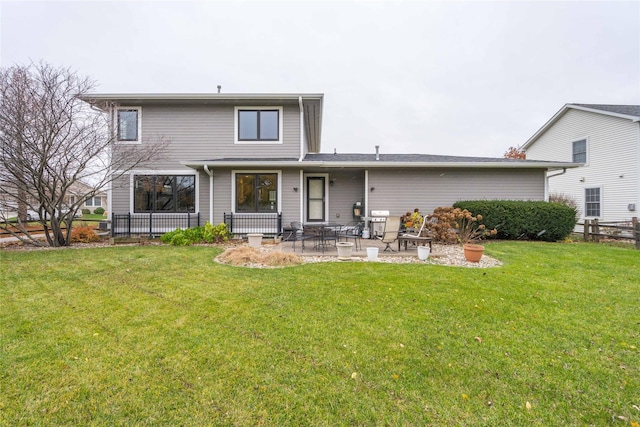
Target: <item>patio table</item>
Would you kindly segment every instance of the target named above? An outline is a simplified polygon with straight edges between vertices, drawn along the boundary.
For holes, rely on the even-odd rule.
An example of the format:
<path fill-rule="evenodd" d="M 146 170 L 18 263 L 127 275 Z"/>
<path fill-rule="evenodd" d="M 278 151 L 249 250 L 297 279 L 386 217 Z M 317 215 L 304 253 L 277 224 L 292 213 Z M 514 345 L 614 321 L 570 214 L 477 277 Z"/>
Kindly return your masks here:
<path fill-rule="evenodd" d="M 337 242 L 340 228 L 342 224 L 331 222 L 325 223 L 316 223 L 309 225 L 304 225 L 305 229 L 315 234 L 315 241 L 314 250 L 320 250 L 324 253 L 328 241 L 332 241 Z"/>

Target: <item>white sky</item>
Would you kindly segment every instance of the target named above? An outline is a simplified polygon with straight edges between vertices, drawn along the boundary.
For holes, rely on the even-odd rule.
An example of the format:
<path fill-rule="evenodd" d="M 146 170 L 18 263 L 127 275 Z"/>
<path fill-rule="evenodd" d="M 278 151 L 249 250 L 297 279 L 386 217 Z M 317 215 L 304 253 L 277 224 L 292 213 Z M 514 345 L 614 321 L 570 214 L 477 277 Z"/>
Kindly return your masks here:
<path fill-rule="evenodd" d="M 418 153 L 501 157 L 508 147 L 521 145 L 566 103 L 640 104 L 640 1 L 565 2 L 362 1 L 236 2 L 15 2 L 3 0 L 0 4 L 0 63 L 3 67 L 42 60 L 56 66 L 69 67 L 98 81 L 97 92 L 178 92 L 215 93 L 219 83 L 225 93 L 325 93 L 322 152 L 374 152 L 374 145 L 381 145 L 381 153 Z"/>

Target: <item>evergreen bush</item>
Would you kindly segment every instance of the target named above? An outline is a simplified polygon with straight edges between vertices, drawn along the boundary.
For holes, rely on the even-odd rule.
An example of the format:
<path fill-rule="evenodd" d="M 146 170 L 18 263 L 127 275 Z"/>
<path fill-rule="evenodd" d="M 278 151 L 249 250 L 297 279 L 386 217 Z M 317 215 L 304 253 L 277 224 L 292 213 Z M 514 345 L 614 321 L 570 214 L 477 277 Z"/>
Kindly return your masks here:
<path fill-rule="evenodd" d="M 469 200 L 455 202 L 454 207 L 468 210 L 475 215 L 482 215 L 486 227 L 497 229 L 497 238 L 510 240 L 523 239 L 549 241 L 561 241 L 571 234 L 576 224 L 577 213 L 576 209 L 561 203 L 537 201 L 489 200 Z"/>

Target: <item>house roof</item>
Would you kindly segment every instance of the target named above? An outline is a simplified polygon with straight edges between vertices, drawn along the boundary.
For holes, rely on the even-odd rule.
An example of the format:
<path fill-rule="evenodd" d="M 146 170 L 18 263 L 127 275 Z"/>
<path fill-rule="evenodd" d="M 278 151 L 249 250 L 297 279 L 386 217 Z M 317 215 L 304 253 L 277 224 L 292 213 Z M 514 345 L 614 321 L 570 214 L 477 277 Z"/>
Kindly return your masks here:
<path fill-rule="evenodd" d="M 295 105 L 302 108 L 304 112 L 304 124 L 306 140 L 309 152 L 316 152 L 320 151 L 322 123 L 323 94 L 295 93 L 262 93 L 258 94 L 242 93 L 114 93 L 112 94 L 90 94 L 81 96 L 80 99 L 104 111 L 108 111 L 112 104 L 135 106 L 172 104 L 177 105 L 256 105 Z"/>
<path fill-rule="evenodd" d="M 378 161 L 375 154 L 344 153 L 340 154 L 311 153 L 306 155 L 302 161 L 294 158 L 265 158 L 261 159 L 249 158 L 220 158 L 205 160 L 181 161 L 183 165 L 196 169 L 206 167 L 272 167 L 303 166 L 351 168 L 444 168 L 519 168 L 524 169 L 531 168 L 552 170 L 577 167 L 577 163 L 496 158 L 451 156 L 420 154 L 380 154 Z"/>
<path fill-rule="evenodd" d="M 525 150 L 530 146 L 549 128 L 557 121 L 568 111 L 572 109 L 584 111 L 611 116 L 629 120 L 636 122 L 640 122 L 640 105 L 618 105 L 596 104 L 566 104 L 530 138 L 519 148 Z"/>

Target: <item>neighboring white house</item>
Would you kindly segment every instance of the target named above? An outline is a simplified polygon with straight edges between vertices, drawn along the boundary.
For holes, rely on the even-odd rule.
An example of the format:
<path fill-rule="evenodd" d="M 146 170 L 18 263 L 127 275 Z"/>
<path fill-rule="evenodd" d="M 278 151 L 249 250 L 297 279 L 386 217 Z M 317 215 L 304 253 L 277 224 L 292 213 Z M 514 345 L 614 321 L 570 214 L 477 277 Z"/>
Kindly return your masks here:
<path fill-rule="evenodd" d="M 566 104 L 521 147 L 528 160 L 540 160 L 582 163 L 581 167 L 568 169 L 564 172 L 548 172 L 550 193 L 561 193 L 573 197 L 580 208 L 580 220 L 597 218 L 603 221 L 625 221 L 637 215 L 640 209 L 640 105 Z"/>

